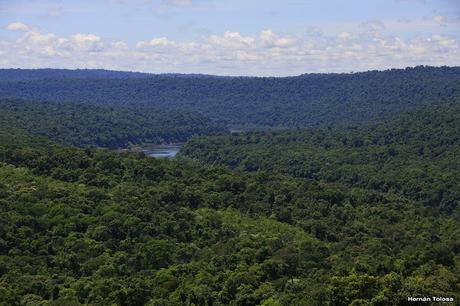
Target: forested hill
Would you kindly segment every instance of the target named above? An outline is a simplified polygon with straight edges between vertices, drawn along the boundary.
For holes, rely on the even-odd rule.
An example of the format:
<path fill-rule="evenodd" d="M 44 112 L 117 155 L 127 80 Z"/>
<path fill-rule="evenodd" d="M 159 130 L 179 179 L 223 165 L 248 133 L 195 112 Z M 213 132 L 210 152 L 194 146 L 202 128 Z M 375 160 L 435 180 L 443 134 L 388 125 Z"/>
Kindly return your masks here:
<path fill-rule="evenodd" d="M 182 154 L 212 165 L 223 165 L 248 171 L 258 171 L 262 170 L 280 172 L 292 176 L 346 184 L 351 187 L 360 187 L 372 190 L 399 193 L 425 204 L 448 212 L 458 205 L 460 198 L 460 99 L 450 103 L 417 109 L 387 122 L 366 127 L 357 127 L 345 129 L 312 129 L 269 132 L 244 133 L 238 135 L 196 138 L 192 140 L 181 150 Z"/>
<path fill-rule="evenodd" d="M 110 78 L 108 79 L 117 78 L 141 78 L 152 77 L 154 74 L 135 72 L 113 71 L 98 69 L 78 69 L 74 70 L 66 69 L 0 69 L 0 81 L 22 81 L 42 79 L 78 78 Z"/>
<path fill-rule="evenodd" d="M 300 127 L 336 124 L 350 124 L 368 122 L 387 118 L 423 104 L 434 104 L 460 96 L 460 67 L 425 67 L 421 66 L 416 68 L 396 69 L 381 72 L 375 71 L 350 74 L 319 74 L 280 78 L 226 77 L 174 75 L 155 75 L 144 78 L 71 78 L 64 77 L 34 80 L 12 81 L 7 80 L 0 82 L 0 97 L 23 98 L 36 101 L 73 101 L 92 104 L 145 105 L 163 108 L 197 111 L 211 118 L 231 126 Z"/>
<path fill-rule="evenodd" d="M 96 105 L 73 103 L 42 102 L 38 103 L 19 100 L 0 100 L 0 129 L 6 130 L 11 129 L 23 130 L 37 136 L 42 136 L 61 144 L 83 147 L 88 146 L 104 147 L 112 149 L 123 148 L 133 144 L 147 143 L 167 143 L 184 142 L 194 136 L 225 132 L 226 128 L 212 121 L 200 114 L 184 111 L 161 110 L 150 107 L 141 107 L 106 105 Z"/>
<path fill-rule="evenodd" d="M 460 300 L 460 124 L 459 68 L 421 68 L 352 74 L 308 75 L 289 78 L 237 78 L 171 75 L 141 78 L 67 77 L 0 82 L 0 96 L 25 97 L 0 100 L 0 305 L 259 305 L 268 306 L 291 305 L 406 305 L 408 297 L 430 296 L 448 298 L 453 306 Z M 176 160 L 157 159 L 133 152 L 115 152 L 91 146 L 117 148 L 140 142 L 182 142 L 196 135 L 210 135 L 191 139 Z M 315 127 L 224 135 L 221 123 L 272 126 L 311 125 Z M 346 129 L 337 123 L 360 123 Z M 370 124 L 369 120 L 388 118 L 382 122 Z"/>
<path fill-rule="evenodd" d="M 404 305 L 408 296 L 429 295 L 459 299 L 459 258 L 460 254 L 458 208 L 451 216 L 434 214 L 432 210 L 402 196 L 297 179 L 262 171 L 252 173 L 234 172 L 220 168 L 204 167 L 182 160 L 160 160 L 132 154 L 118 154 L 102 150 L 69 148 L 37 142 L 35 138 L 11 129 L 0 130 L 0 305 L 322 305 Z"/>
<path fill-rule="evenodd" d="M 203 74 L 192 74 L 170 73 L 157 74 L 149 73 L 125 71 L 118 71 L 99 69 L 54 69 L 50 68 L 38 69 L 29 69 L 11 68 L 9 69 L 0 69 L 0 81 L 23 81 L 43 79 L 77 78 L 108 79 L 144 78 L 150 78 L 158 76 L 167 76 L 172 77 L 176 76 L 187 77 L 193 77 L 197 78 L 202 77 L 207 77 L 226 78 L 219 76 L 214 76 Z"/>

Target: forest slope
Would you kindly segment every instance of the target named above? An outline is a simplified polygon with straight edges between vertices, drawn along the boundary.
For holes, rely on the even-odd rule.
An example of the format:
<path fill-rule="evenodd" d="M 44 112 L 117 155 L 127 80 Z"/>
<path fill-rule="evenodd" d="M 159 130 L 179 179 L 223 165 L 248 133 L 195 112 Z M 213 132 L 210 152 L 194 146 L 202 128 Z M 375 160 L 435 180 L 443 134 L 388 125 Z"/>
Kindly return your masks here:
<path fill-rule="evenodd" d="M 311 180 L 289 178 L 278 174 L 233 172 L 219 168 L 207 168 L 185 161 L 158 160 L 131 154 L 117 154 L 100 150 L 68 148 L 47 144 L 28 143 L 28 135 L 14 135 L 0 132 L 0 302 L 6 305 L 36 305 L 47 302 L 51 305 L 190 305 L 346 305 L 355 304 L 400 305 L 410 296 L 426 294 L 459 298 L 459 221 L 451 217 L 434 215 L 432 210 L 400 196 L 319 183 Z"/>
<path fill-rule="evenodd" d="M 185 142 L 193 136 L 217 133 L 227 131 L 224 127 L 199 114 L 185 111 L 160 110 L 150 107 L 136 107 L 108 105 L 96 105 L 76 103 L 68 103 L 34 102 L 18 100 L 0 100 L 0 129 L 15 128 L 22 129 L 32 134 L 46 137 L 57 143 L 82 147 L 87 146 L 103 147 L 112 149 L 125 148 L 131 144 L 150 143 L 166 143 Z"/>
<path fill-rule="evenodd" d="M 35 101 L 72 101 L 93 104 L 139 105 L 180 110 L 197 111 L 211 118 L 228 125 L 250 127 L 258 126 L 267 127 L 301 127 L 369 122 L 389 117 L 423 104 L 434 104 L 460 96 L 460 67 L 421 67 L 349 74 L 308 74 L 295 77 L 275 78 L 233 77 L 222 77 L 191 75 L 154 75 L 144 78 L 112 78 L 108 77 L 92 78 L 71 78 L 65 77 L 34 80 L 12 81 L 6 77 L 0 84 L 0 98 L 22 98 Z"/>
<path fill-rule="evenodd" d="M 211 165 L 223 165 L 248 171 L 274 171 L 293 176 L 332 182 L 339 182 L 349 186 L 402 194 L 431 206 L 450 212 L 460 202 L 460 124 L 460 99 L 446 104 L 421 108 L 384 123 L 361 127 L 354 127 L 346 129 L 313 129 L 248 133 L 236 135 L 195 138 L 182 149 L 181 154 Z"/>

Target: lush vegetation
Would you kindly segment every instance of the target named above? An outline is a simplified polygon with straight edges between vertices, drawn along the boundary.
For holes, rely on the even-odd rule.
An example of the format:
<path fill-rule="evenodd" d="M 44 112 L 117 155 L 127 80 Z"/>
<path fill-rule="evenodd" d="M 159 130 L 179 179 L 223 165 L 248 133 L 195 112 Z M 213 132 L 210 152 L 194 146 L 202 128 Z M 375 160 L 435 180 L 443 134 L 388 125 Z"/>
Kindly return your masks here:
<path fill-rule="evenodd" d="M 249 127 L 253 126 L 302 127 L 342 123 L 353 124 L 378 120 L 392 116 L 418 105 L 438 103 L 460 95 L 460 68 L 442 67 L 436 68 L 424 66 L 402 70 L 374 71 L 350 74 L 315 74 L 284 78 L 218 77 L 194 75 L 153 75 L 149 77 L 120 77 L 119 73 L 113 72 L 114 76 L 110 78 L 110 72 L 86 71 L 67 72 L 66 76 L 58 77 L 63 71 L 54 72 L 55 77 L 49 78 L 53 73 L 43 72 L 45 79 L 29 80 L 37 77 L 38 71 L 32 77 L 14 78 L 7 73 L 0 85 L 0 97 L 9 98 L 23 98 L 27 100 L 52 101 L 64 102 L 71 101 L 94 104 L 145 105 L 162 108 L 197 111 L 209 117 L 228 125 Z M 92 77 L 100 73 L 100 77 Z"/>
<path fill-rule="evenodd" d="M 186 161 L 157 160 L 140 155 L 111 153 L 107 151 L 58 147 L 21 132 L 16 134 L 11 130 L 0 134 L 0 303 L 4 305 L 186 305 L 392 305 L 403 304 L 407 297 L 427 294 L 459 298 L 460 226 L 457 207 L 451 215 L 436 215 L 433 210 L 403 196 L 321 183 L 313 180 L 291 178 L 262 171 L 254 173 L 234 172 L 220 168 L 208 168 Z"/>
<path fill-rule="evenodd" d="M 330 128 L 235 134 L 228 136 L 196 138 L 189 142 L 182 150 L 183 154 L 213 165 L 224 165 L 249 171 L 267 170 L 274 171 L 293 176 L 332 182 L 339 182 L 351 187 L 357 187 L 386 192 L 398 193 L 430 206 L 439 208 L 449 213 L 458 205 L 460 198 L 460 100 L 443 105 L 424 107 L 387 122 L 365 127 L 353 127 L 346 129 L 336 129 Z"/>
<path fill-rule="evenodd" d="M 305 75 L 291 78 L 237 78 L 173 75 L 157 76 L 106 71 L 28 70 L 0 70 L 0 97 L 24 97 L 36 102 L 5 98 L 0 101 L 0 305 L 42 306 L 79 305 L 316 305 L 407 305 L 407 297 L 436 296 L 460 299 L 460 69 L 419 67 L 412 69 L 352 74 Z M 154 159 L 135 152 L 116 153 L 111 150 L 143 142 L 182 142 L 195 135 L 182 150 L 177 160 Z M 225 134 L 222 125 L 300 127 L 287 130 Z M 218 124 L 204 116 L 220 120 Z"/>
<path fill-rule="evenodd" d="M 184 142 L 196 135 L 205 135 L 222 132 L 226 130 L 223 126 L 213 122 L 200 114 L 182 111 L 171 111 L 154 109 L 150 107 L 127 107 L 68 103 L 30 102 L 19 100 L 0 100 L 0 128 L 6 129 L 11 128 L 24 129 L 32 134 L 46 137 L 58 143 L 76 146 L 94 146 L 114 149 L 127 147 L 134 144 L 147 143 L 169 143 Z"/>

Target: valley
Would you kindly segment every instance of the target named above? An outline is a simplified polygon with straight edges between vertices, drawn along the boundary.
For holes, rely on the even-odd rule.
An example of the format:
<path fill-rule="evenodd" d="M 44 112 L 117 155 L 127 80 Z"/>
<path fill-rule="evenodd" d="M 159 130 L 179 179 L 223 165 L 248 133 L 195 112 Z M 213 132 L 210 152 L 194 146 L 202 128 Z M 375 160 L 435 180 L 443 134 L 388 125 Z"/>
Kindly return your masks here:
<path fill-rule="evenodd" d="M 0 70 L 0 305 L 344 305 L 405 305 L 408 297 L 430 296 L 444 298 L 454 305 L 460 298 L 460 96 L 460 71 L 458 67 L 422 67 L 344 74 L 320 74 L 281 78 L 220 77 L 204 75 L 158 75 L 98 70 Z"/>

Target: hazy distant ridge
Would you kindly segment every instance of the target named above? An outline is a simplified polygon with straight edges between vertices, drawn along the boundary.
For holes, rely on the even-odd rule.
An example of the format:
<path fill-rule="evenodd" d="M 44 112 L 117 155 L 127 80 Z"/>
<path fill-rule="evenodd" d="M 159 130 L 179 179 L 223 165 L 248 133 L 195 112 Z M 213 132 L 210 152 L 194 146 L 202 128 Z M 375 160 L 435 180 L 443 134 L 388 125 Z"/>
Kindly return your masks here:
<path fill-rule="evenodd" d="M 0 98 L 22 98 L 27 100 L 64 102 L 69 101 L 94 104 L 149 106 L 178 110 L 197 111 L 213 119 L 232 126 L 293 127 L 338 124 L 355 124 L 384 119 L 400 113 L 422 104 L 434 104 L 460 96 L 460 67 L 430 67 L 420 66 L 414 68 L 373 71 L 349 74 L 310 74 L 293 77 L 220 77 L 201 75 L 162 75 L 96 70 L 26 70 L 22 71 L 6 70 L 0 72 Z"/>

